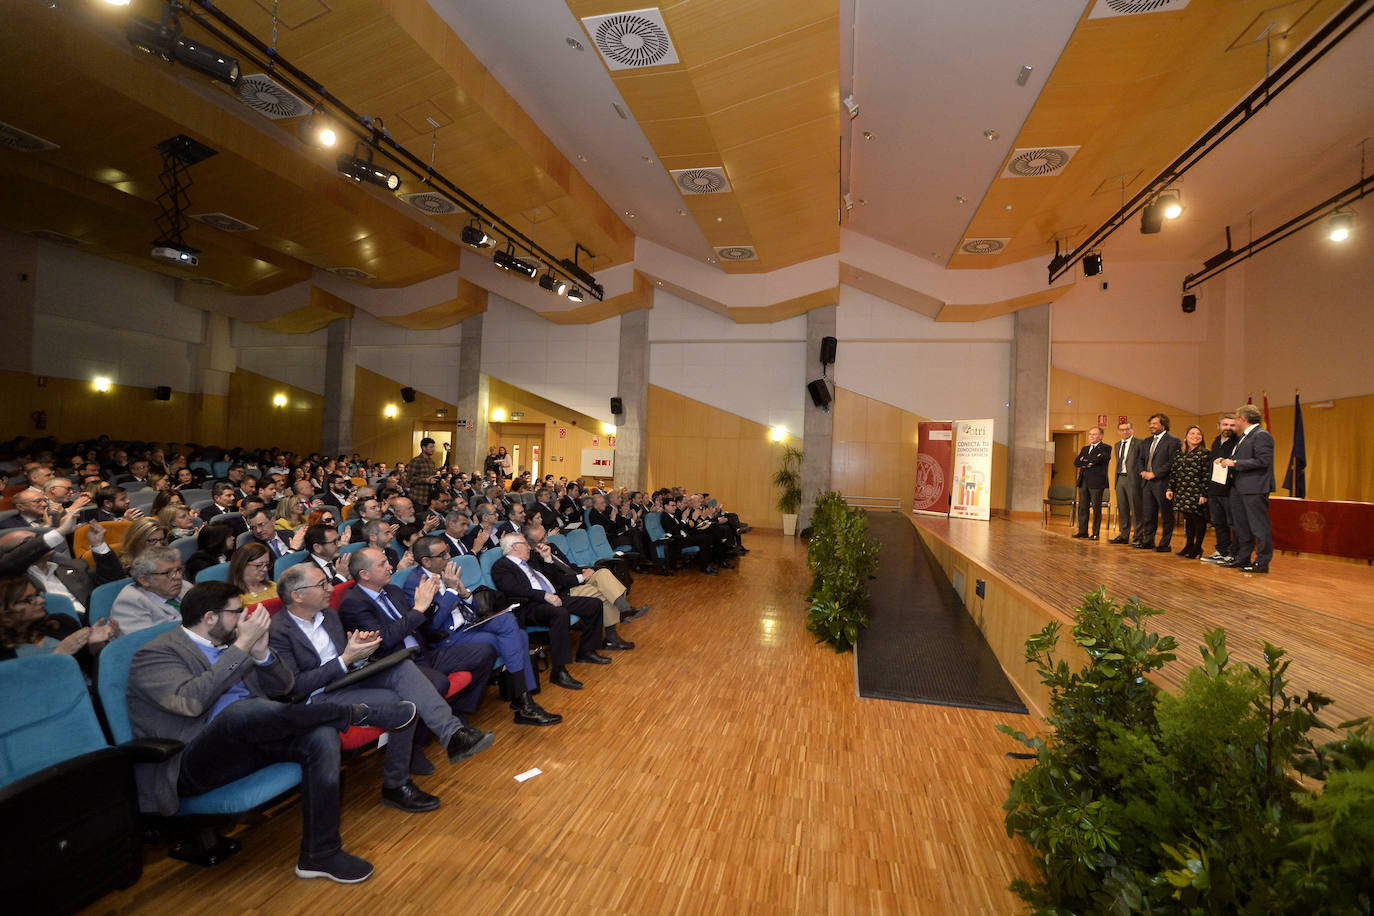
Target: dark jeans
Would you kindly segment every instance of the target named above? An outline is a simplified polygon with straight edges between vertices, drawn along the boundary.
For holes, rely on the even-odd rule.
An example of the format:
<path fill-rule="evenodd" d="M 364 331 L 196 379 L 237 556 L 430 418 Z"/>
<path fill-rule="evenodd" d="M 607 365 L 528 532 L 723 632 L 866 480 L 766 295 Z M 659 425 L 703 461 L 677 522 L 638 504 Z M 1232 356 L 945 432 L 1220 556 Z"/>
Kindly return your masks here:
<path fill-rule="evenodd" d="M 1231 528 L 1230 493 L 1217 496 L 1209 496 L 1208 501 L 1212 523 L 1216 533 L 1216 551 L 1223 556 L 1232 556 L 1233 540 Z"/>
<path fill-rule="evenodd" d="M 260 698 L 245 698 L 225 707 L 185 748 L 181 756 L 178 791 L 181 796 L 198 795 L 227 784 L 276 762 L 297 762 L 302 768 L 302 826 L 301 857 L 318 861 L 342 850 L 340 831 L 340 749 L 339 732 L 349 724 L 349 711 L 347 706 L 287 704 Z"/>

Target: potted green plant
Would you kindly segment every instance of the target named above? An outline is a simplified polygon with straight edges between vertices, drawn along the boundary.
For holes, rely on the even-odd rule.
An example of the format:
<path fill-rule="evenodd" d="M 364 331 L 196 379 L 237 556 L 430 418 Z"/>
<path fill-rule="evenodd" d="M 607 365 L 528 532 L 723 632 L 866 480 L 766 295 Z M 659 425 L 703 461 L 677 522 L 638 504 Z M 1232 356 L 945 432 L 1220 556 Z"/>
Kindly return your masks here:
<path fill-rule="evenodd" d="M 802 497 L 801 484 L 801 471 L 803 459 L 803 451 L 787 444 L 783 449 L 779 468 L 772 477 L 772 484 L 779 489 L 778 509 L 782 514 L 783 534 L 789 536 L 795 535 L 798 515 Z"/>

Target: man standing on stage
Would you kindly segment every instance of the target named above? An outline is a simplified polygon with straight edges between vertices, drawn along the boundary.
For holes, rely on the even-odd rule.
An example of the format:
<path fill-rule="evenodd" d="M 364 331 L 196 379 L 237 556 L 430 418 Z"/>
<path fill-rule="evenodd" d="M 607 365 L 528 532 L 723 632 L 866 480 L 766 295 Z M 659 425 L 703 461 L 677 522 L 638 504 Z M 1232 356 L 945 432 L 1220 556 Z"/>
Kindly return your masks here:
<path fill-rule="evenodd" d="M 1138 539 L 1134 546 L 1140 549 L 1152 549 L 1168 554 L 1174 525 L 1174 512 L 1168 486 L 1173 463 L 1181 451 L 1181 441 L 1169 433 L 1169 417 L 1162 412 L 1150 416 L 1148 422 L 1152 436 L 1146 445 L 1139 476 L 1142 480 L 1142 522 Z M 1159 545 L 1155 546 L 1154 539 L 1157 523 L 1160 531 Z"/>
<path fill-rule="evenodd" d="M 1252 403 L 1237 408 L 1236 416 L 1239 434 L 1231 459 L 1217 459 L 1219 464 L 1232 470 L 1231 513 L 1235 536 L 1232 562 L 1217 564 L 1251 573 L 1266 574 L 1274 551 L 1268 510 L 1269 494 L 1276 488 L 1273 467 L 1274 442 L 1272 436 L 1260 426 L 1261 412 Z"/>
<path fill-rule="evenodd" d="M 1120 440 L 1114 448 L 1112 459 L 1112 476 L 1118 514 L 1119 535 L 1109 542 L 1115 544 L 1128 544 L 1138 539 L 1133 536 L 1132 521 L 1138 529 L 1141 520 L 1140 503 L 1141 483 L 1138 458 L 1142 452 L 1141 441 L 1135 438 L 1133 424 L 1128 421 L 1118 425 Z"/>
<path fill-rule="evenodd" d="M 1102 444 L 1103 431 L 1099 426 L 1088 430 L 1088 444 L 1083 447 L 1073 463 L 1078 468 L 1077 477 L 1078 531 L 1072 537 L 1099 540 L 1103 493 L 1107 485 L 1107 471 L 1111 458 L 1111 449 Z M 1092 535 L 1088 535 L 1088 506 L 1092 506 L 1093 526 Z"/>
<path fill-rule="evenodd" d="M 1230 504 L 1232 476 L 1228 471 L 1228 479 L 1221 483 L 1209 479 L 1207 497 L 1212 523 L 1216 533 L 1216 545 L 1213 555 L 1203 558 L 1203 562 L 1216 563 L 1230 562 L 1232 558 L 1233 542 Z M 1211 457 L 1214 464 L 1220 459 L 1232 458 L 1237 438 L 1234 413 L 1225 413 L 1218 419 L 1218 434 L 1211 446 Z"/>

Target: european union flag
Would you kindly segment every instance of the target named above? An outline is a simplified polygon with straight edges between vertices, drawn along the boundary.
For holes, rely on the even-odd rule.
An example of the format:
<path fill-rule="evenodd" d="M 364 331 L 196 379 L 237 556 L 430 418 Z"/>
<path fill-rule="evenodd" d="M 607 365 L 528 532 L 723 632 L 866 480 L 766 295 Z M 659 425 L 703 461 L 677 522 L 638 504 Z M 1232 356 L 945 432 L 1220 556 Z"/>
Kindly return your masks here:
<path fill-rule="evenodd" d="M 1300 400 L 1300 396 L 1295 395 L 1295 408 L 1293 446 L 1283 484 L 1284 488 L 1288 490 L 1291 497 L 1306 498 L 1305 476 L 1305 469 L 1307 462 L 1304 431 Z"/>

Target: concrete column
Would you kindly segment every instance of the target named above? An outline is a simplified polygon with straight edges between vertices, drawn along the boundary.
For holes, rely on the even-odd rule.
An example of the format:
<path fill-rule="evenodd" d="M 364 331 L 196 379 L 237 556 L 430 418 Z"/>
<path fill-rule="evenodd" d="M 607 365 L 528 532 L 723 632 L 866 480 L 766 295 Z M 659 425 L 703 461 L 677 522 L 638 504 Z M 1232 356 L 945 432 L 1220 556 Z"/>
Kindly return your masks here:
<path fill-rule="evenodd" d="M 615 416 L 613 421 L 617 425 L 613 485 L 642 490 L 647 482 L 647 408 L 650 360 L 648 335 L 650 311 L 645 308 L 621 315 L 617 395 L 623 401 L 623 413 Z"/>
<path fill-rule="evenodd" d="M 480 313 L 466 318 L 461 324 L 457 403 L 457 420 L 467 420 L 468 426 L 457 430 L 453 446 L 452 461 L 465 473 L 482 470 L 487 448 L 487 428 L 489 408 L 489 378 L 481 372 L 484 314 Z"/>
<path fill-rule="evenodd" d="M 1048 410 L 1051 354 L 1050 304 L 1019 310 L 1014 315 L 1014 336 L 1011 355 L 1010 428 L 1008 434 L 1010 453 L 1008 464 L 1008 507 L 1011 512 L 1039 513 L 1044 495 L 1046 458 L 1049 449 Z"/>
<path fill-rule="evenodd" d="M 341 318 L 328 325 L 327 330 L 323 429 L 321 450 L 326 456 L 353 452 L 353 425 L 356 363 L 356 353 L 351 341 L 351 318 Z"/>
<path fill-rule="evenodd" d="M 830 490 L 833 440 L 833 402 L 825 409 L 816 407 L 809 394 L 803 391 L 804 417 L 803 444 L 804 457 L 801 476 L 802 502 L 798 520 L 798 532 L 808 526 L 814 511 L 816 494 Z M 806 381 L 819 377 L 821 368 L 819 357 L 822 337 L 835 336 L 837 306 L 830 305 L 807 312 L 807 339 L 804 357 Z"/>

